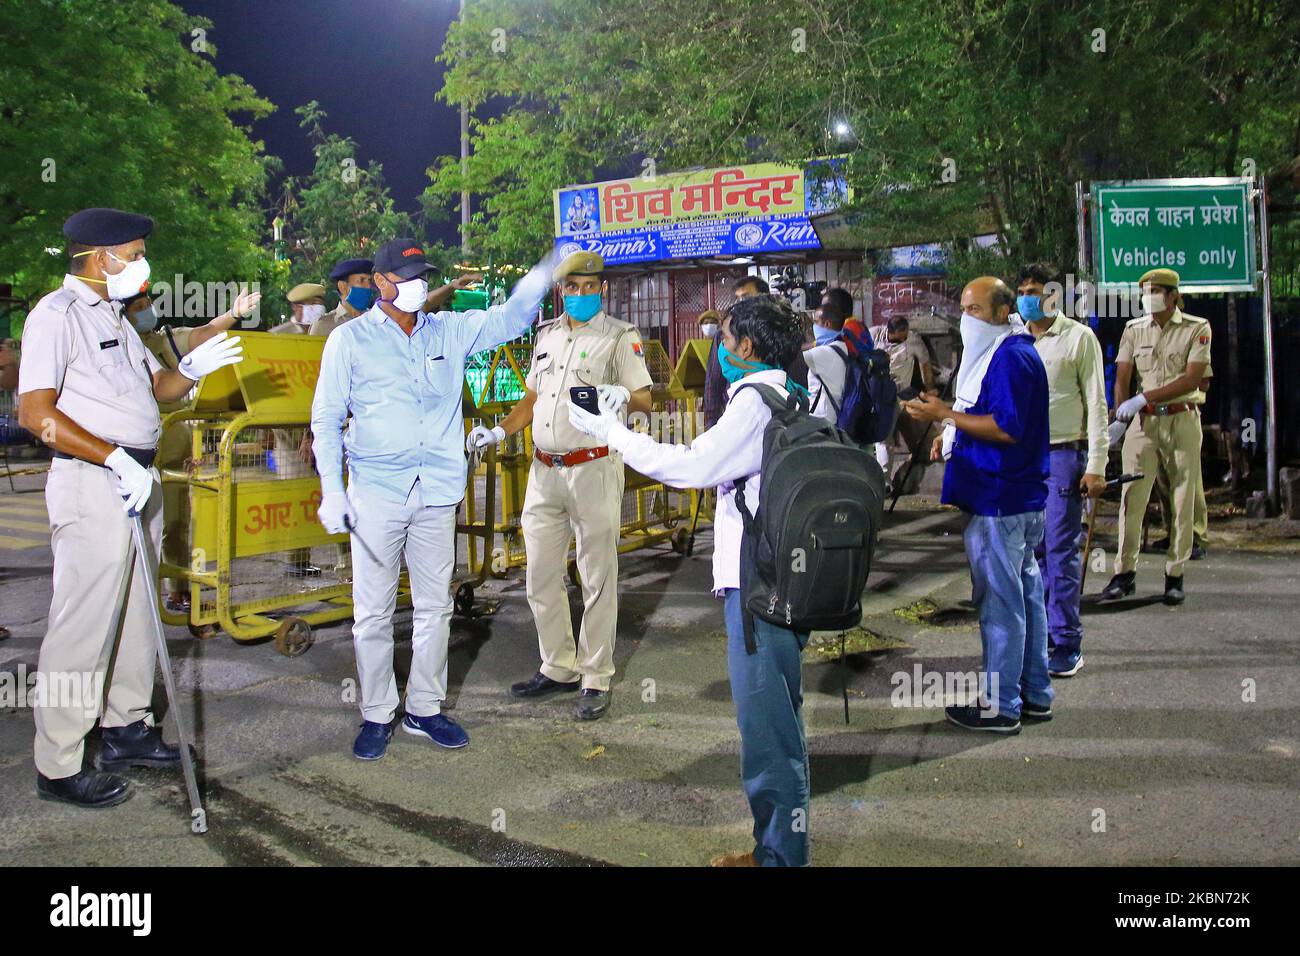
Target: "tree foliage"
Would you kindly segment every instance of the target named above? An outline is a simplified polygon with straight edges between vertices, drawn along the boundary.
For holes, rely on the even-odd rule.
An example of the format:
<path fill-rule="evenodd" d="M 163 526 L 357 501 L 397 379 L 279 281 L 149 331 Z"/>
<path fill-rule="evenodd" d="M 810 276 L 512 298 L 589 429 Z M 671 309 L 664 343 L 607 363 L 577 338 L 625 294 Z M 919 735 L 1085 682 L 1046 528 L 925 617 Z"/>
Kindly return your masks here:
<path fill-rule="evenodd" d="M 50 289 L 66 269 L 66 256 L 46 251 L 63 249 L 62 223 L 73 211 L 90 206 L 113 206 L 147 214 L 157 220 L 149 251 L 155 277 L 170 279 L 176 272 L 199 281 L 257 281 L 267 273 L 271 256 L 260 242 L 268 161 L 246 125 L 274 109 L 238 76 L 220 76 L 214 65 L 215 50 L 204 33 L 212 24 L 162 0 L 0 0 L 0 32 L 8 49 L 0 64 L 0 273 L 20 294 L 35 297 Z"/>
<path fill-rule="evenodd" d="M 478 249 L 521 258 L 552 235 L 550 191 L 565 184 L 637 172 L 645 156 L 661 171 L 747 160 L 795 161 L 829 153 L 846 153 L 864 240 L 870 245 L 965 238 L 991 222 L 1014 261 L 1044 258 L 1072 264 L 1075 250 L 1074 183 L 1080 180 L 1198 175 L 1241 175 L 1243 160 L 1252 159 L 1259 174 L 1300 152 L 1300 19 L 1286 3 L 1263 0 L 761 0 L 705 5 L 695 0 L 479 0 L 451 30 L 442 55 L 449 68 L 442 97 L 497 113 L 501 102 L 513 104 L 502 118 L 476 121 L 467 175 L 451 156 L 433 165 L 426 203 L 447 206 L 465 184 L 477 195 L 473 237 Z"/>

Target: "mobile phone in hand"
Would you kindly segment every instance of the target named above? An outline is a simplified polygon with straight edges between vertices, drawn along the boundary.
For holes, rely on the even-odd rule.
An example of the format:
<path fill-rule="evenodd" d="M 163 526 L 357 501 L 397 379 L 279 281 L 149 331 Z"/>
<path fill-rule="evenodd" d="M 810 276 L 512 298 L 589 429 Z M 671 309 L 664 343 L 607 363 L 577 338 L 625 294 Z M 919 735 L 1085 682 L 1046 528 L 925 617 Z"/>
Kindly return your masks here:
<path fill-rule="evenodd" d="M 594 415 L 599 415 L 600 411 L 597 388 L 592 386 L 575 386 L 570 389 L 571 400 L 579 407 Z"/>

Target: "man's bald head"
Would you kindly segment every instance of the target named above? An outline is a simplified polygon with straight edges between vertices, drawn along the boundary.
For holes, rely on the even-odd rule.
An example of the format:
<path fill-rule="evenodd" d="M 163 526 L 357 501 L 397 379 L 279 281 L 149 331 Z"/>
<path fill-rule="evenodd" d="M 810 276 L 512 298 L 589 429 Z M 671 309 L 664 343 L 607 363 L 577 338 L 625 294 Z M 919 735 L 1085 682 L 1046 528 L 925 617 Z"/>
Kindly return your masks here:
<path fill-rule="evenodd" d="M 1015 304 L 1015 294 L 1005 282 L 997 277 L 983 276 L 973 280 L 965 286 L 962 293 L 960 303 L 964 313 L 994 325 L 1006 325 Z"/>

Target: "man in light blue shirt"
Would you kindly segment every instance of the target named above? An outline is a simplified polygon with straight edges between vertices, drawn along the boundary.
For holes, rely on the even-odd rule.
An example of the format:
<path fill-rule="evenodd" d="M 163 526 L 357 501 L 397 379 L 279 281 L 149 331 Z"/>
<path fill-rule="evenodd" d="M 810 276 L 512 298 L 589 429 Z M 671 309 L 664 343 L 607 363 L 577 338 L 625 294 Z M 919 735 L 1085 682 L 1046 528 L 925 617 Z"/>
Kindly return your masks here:
<path fill-rule="evenodd" d="M 449 749 L 466 746 L 469 735 L 439 710 L 445 696 L 451 604 L 449 589 L 455 558 L 455 522 L 467 479 L 461 404 L 465 361 L 470 356 L 521 336 L 533 323 L 550 279 L 548 262 L 530 271 L 504 305 L 461 313 L 421 311 L 427 295 L 426 273 L 432 268 L 416 240 L 401 237 L 376 252 L 373 283 L 380 297 L 370 310 L 335 330 L 327 339 L 311 413 L 315 456 L 323 493 L 318 518 L 331 534 L 352 533 L 354 637 L 364 723 L 352 750 L 360 760 L 381 758 L 393 731 L 399 698 L 393 668 L 392 624 L 402 552 L 406 557 L 414 606 L 412 652 L 403 729 Z M 342 479 L 345 454 L 349 473 L 347 490 Z"/>

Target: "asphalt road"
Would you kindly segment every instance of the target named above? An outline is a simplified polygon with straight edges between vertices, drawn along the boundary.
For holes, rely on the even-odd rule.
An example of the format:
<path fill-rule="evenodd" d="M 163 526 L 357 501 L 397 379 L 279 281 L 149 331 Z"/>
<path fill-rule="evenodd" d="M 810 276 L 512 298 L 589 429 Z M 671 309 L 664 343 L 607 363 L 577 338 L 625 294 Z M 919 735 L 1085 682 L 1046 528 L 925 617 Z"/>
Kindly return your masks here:
<path fill-rule="evenodd" d="M 32 713 L 24 707 L 0 707 L 0 864 L 372 864 L 699 865 L 720 852 L 749 848 L 750 821 L 738 780 L 738 739 L 727 681 L 721 605 L 708 595 L 710 542 L 706 532 L 689 559 L 662 548 L 624 557 L 614 705 L 608 718 L 589 725 L 570 719 L 567 700 L 514 703 L 505 688 L 536 670 L 536 643 L 519 573 L 491 585 L 496 614 L 454 624 L 447 710 L 472 734 L 469 748 L 449 753 L 399 731 L 383 761 L 359 763 L 348 752 L 360 716 L 345 699 L 354 668 L 347 624 L 320 629 L 308 653 L 288 660 L 268 642 L 195 641 L 182 629 L 168 629 L 186 718 L 197 734 L 211 832 L 192 836 L 179 774 L 134 771 L 137 793 L 118 808 L 91 813 L 36 800 L 31 755 Z M 1086 607 L 1085 667 L 1077 678 L 1057 682 L 1056 719 L 1003 740 L 951 728 L 937 707 L 895 707 L 890 696 L 899 673 L 971 671 L 978 667 L 979 633 L 957 603 L 970 595 L 958 515 L 915 500 L 888 521 L 870 582 L 864 632 L 852 635 L 847 663 L 851 724 L 844 724 L 837 636 L 818 637 L 805 655 L 803 671 L 813 790 L 810 825 L 816 865 L 1252 864 L 1300 862 L 1300 656 L 1300 563 L 1292 553 L 1218 548 L 1187 571 L 1188 602 L 1176 610 L 1159 604 L 1160 559 L 1143 556 L 1138 597 L 1108 608 Z M 50 562 L 37 476 L 26 476 L 17 495 L 0 484 L 0 619 L 14 634 L 0 645 L 0 676 L 34 670 L 49 600 Z M 398 676 L 410 660 L 410 611 L 398 612 Z M 1106 520 L 1097 544 L 1113 547 Z M 1095 593 L 1108 575 L 1095 573 L 1088 584 Z"/>

